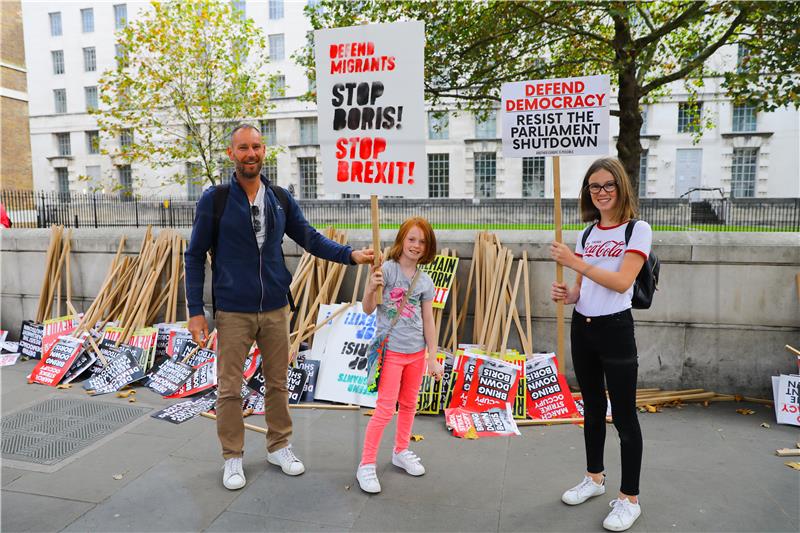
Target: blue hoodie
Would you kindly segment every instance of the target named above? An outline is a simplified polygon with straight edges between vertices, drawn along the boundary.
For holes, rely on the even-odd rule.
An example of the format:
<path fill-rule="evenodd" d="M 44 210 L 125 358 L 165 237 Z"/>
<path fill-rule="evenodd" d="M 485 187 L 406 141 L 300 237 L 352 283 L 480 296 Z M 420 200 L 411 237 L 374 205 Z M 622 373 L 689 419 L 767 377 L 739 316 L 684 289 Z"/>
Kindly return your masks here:
<path fill-rule="evenodd" d="M 257 312 L 277 309 L 288 305 L 287 295 L 292 277 L 285 265 L 282 253 L 282 243 L 284 234 L 315 256 L 328 260 L 350 265 L 352 249 L 328 239 L 315 230 L 306 220 L 294 198 L 287 192 L 288 214 L 280 205 L 269 185 L 269 180 L 262 174 L 261 179 L 265 186 L 264 207 L 266 230 L 265 242 L 259 251 L 251 219 L 250 204 L 245 192 L 238 183 L 234 174 L 231 179 L 228 198 L 219 226 L 219 236 L 212 268 L 212 285 L 217 309 L 232 312 Z M 206 256 L 212 246 L 213 234 L 213 201 L 217 186 L 212 186 L 204 192 L 198 202 L 189 245 L 185 253 L 186 293 L 190 316 L 204 315 L 203 293 Z"/>

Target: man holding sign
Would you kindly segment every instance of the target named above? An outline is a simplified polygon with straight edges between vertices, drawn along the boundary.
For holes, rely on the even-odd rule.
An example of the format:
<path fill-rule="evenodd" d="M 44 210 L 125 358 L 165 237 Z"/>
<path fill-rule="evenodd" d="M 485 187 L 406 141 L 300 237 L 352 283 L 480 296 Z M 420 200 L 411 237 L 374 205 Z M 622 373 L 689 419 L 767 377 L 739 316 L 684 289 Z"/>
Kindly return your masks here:
<path fill-rule="evenodd" d="M 260 130 L 244 123 L 233 130 L 227 153 L 236 168 L 228 183 L 208 188 L 198 202 L 190 243 L 185 254 L 187 299 L 190 318 L 188 327 L 195 342 L 202 342 L 208 337 L 208 326 L 204 313 L 203 294 L 206 254 L 212 252 L 212 290 L 219 345 L 218 371 L 217 430 L 225 460 L 223 483 L 226 488 L 234 490 L 245 486 L 242 464 L 244 429 L 241 406 L 241 392 L 244 362 L 255 339 L 262 354 L 262 369 L 266 384 L 265 413 L 268 429 L 267 438 L 268 462 L 280 466 L 287 475 L 298 475 L 304 473 L 304 465 L 294 454 L 289 443 L 292 431 L 288 402 L 286 365 L 289 360 L 289 307 L 287 296 L 292 276 L 283 264 L 282 241 L 285 234 L 309 252 L 321 258 L 345 264 L 371 263 L 374 256 L 372 250 L 355 251 L 326 238 L 309 225 L 298 205 L 286 190 L 273 184 L 261 173 L 265 152 Z"/>

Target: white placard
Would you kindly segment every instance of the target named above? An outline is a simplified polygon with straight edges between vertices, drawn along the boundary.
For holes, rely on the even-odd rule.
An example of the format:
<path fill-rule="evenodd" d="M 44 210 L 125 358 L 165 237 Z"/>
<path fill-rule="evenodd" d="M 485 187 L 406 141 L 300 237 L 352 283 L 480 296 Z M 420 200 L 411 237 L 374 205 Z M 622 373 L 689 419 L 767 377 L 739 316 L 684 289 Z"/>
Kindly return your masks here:
<path fill-rule="evenodd" d="M 321 362 L 315 390 L 315 399 L 360 405 L 367 407 L 375 407 L 377 394 L 366 392 L 367 380 L 365 360 L 367 347 L 375 334 L 375 313 L 367 315 L 363 312 L 361 302 L 357 303 L 338 317 L 333 324 L 324 328 L 327 332 L 324 341 L 324 347 L 319 337 L 315 338 L 312 354 Z M 320 312 L 323 321 L 328 315 L 329 308 Z"/>
<path fill-rule="evenodd" d="M 508 157 L 595 155 L 607 155 L 609 143 L 609 116 L 610 82 L 608 75 L 524 81 L 503 84 L 501 90 L 503 137 L 503 156 Z"/>
<path fill-rule="evenodd" d="M 428 193 L 424 94 L 424 24 L 419 21 L 406 21 L 387 24 L 376 24 L 314 31 L 317 82 L 318 128 L 325 192 L 370 195 L 390 195 L 406 197 L 426 197 Z"/>
<path fill-rule="evenodd" d="M 772 377 L 772 381 L 774 398 L 774 404 L 776 419 L 779 424 L 786 424 L 800 426 L 800 375 L 781 375 Z"/>

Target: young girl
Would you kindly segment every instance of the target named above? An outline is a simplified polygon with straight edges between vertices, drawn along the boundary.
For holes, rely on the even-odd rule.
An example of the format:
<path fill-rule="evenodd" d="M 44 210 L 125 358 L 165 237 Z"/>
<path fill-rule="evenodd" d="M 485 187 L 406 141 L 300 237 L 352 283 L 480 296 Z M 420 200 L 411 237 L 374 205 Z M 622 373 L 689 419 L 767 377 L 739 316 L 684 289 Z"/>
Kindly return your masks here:
<path fill-rule="evenodd" d="M 435 290 L 431 277 L 418 269 L 418 264 L 429 264 L 435 257 L 436 243 L 433 231 L 428 221 L 414 216 L 403 223 L 388 254 L 389 259 L 379 268 L 373 269 L 362 304 L 364 312 L 369 314 L 376 309 L 376 290 L 383 285 L 383 303 L 377 306 L 377 336 L 389 334 L 379 383 L 376 409 L 367 426 L 361 461 L 357 473 L 357 479 L 362 490 L 369 493 L 379 493 L 381 489 L 376 472 L 376 459 L 383 431 L 394 415 L 395 407 L 399 402 L 395 443 L 391 463 L 414 476 L 424 475 L 425 469 L 419 458 L 408 448 L 416 407 L 418 393 L 426 366 L 430 374 L 440 379 L 443 372 L 442 365 L 436 360 L 437 348 L 432 307 Z M 398 312 L 401 316 L 392 326 Z M 406 300 L 402 309 L 397 308 Z"/>
<path fill-rule="evenodd" d="M 614 531 L 628 530 L 641 513 L 638 501 L 642 448 L 642 438 L 635 405 L 638 363 L 631 306 L 633 284 L 651 249 L 652 234 L 650 226 L 644 221 L 636 221 L 629 242 L 625 243 L 625 230 L 630 220 L 636 216 L 636 202 L 624 167 L 616 158 L 603 158 L 594 162 L 587 171 L 583 180 L 579 200 L 583 221 L 596 223 L 590 230 L 584 246 L 580 235 L 574 255 L 565 244 L 553 242 L 550 249 L 553 260 L 577 273 L 575 286 L 569 288 L 565 283 L 553 283 L 551 293 L 552 300 L 576 305 L 572 316 L 571 333 L 573 367 L 583 397 L 585 412 L 584 437 L 586 450 L 587 470 L 583 481 L 563 494 L 561 500 L 570 505 L 577 505 L 591 498 L 605 493 L 605 476 L 603 462 L 606 406 L 605 381 L 611 403 L 613 422 L 619 434 L 621 446 L 621 486 L 618 498 L 611 502 L 612 509 L 602 524 L 605 528 Z"/>

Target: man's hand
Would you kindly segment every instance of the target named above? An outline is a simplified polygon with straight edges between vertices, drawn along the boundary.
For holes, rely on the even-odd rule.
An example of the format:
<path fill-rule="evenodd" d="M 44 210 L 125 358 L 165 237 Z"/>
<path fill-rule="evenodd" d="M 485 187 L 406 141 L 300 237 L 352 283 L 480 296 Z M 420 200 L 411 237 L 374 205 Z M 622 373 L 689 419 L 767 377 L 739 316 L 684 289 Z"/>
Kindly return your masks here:
<path fill-rule="evenodd" d="M 373 249 L 363 248 L 360 250 L 356 250 L 351 253 L 351 258 L 354 263 L 359 264 L 371 264 L 374 260 L 375 255 Z"/>
<path fill-rule="evenodd" d="M 208 324 L 204 315 L 197 315 L 190 318 L 188 322 L 188 329 L 192 335 L 193 341 L 198 344 L 202 344 L 208 336 Z"/>

